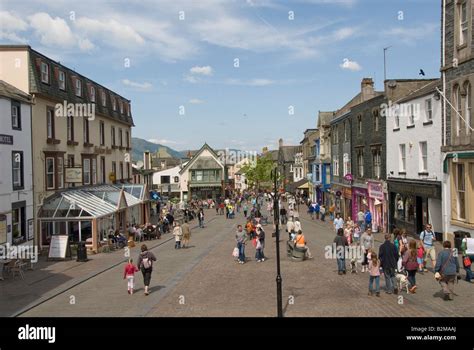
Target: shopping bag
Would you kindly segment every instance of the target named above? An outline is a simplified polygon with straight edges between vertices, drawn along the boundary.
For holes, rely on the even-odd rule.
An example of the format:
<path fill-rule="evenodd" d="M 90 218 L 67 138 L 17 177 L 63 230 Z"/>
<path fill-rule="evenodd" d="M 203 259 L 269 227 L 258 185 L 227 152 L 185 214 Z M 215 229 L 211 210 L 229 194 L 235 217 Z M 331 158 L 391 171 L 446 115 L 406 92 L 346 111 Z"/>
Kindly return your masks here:
<path fill-rule="evenodd" d="M 238 258 L 239 256 L 239 250 L 236 246 L 233 250 L 232 255 L 234 258 Z"/>

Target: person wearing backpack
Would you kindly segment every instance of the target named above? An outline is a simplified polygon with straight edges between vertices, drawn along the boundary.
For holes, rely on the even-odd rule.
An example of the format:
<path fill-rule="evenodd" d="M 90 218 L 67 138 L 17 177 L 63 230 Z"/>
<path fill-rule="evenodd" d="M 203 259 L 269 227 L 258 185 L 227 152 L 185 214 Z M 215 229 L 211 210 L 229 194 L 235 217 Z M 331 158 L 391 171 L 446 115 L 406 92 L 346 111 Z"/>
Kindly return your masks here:
<path fill-rule="evenodd" d="M 436 252 L 434 247 L 434 243 L 436 240 L 434 232 L 432 230 L 432 225 L 428 223 L 425 227 L 425 230 L 420 233 L 420 239 L 422 242 L 424 249 L 425 254 L 424 257 L 423 268 L 424 272 L 428 271 L 426 267 L 427 265 L 427 259 L 429 256 L 433 266 L 434 268 L 436 265 Z"/>
<path fill-rule="evenodd" d="M 153 261 L 156 261 L 156 258 L 152 252 L 150 252 L 145 244 L 141 245 L 141 252 L 138 258 L 137 267 L 142 273 L 144 281 L 145 289 L 144 295 L 149 295 L 149 288 L 153 266 Z"/>

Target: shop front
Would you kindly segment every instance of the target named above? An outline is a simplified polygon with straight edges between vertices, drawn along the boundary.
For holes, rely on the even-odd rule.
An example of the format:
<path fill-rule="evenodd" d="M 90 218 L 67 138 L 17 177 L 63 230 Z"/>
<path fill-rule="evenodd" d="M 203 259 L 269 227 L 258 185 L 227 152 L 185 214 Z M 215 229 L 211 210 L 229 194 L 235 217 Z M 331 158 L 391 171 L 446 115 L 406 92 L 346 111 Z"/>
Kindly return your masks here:
<path fill-rule="evenodd" d="M 386 210 L 386 206 L 384 190 L 384 186 L 382 182 L 374 181 L 368 181 L 368 202 L 369 210 L 372 216 L 372 228 L 373 232 L 385 232 L 386 223 L 385 216 Z"/>
<path fill-rule="evenodd" d="M 343 187 L 342 192 L 342 200 L 343 206 L 342 204 L 343 209 L 341 213 L 341 214 L 345 221 L 350 216 L 352 216 L 352 188 L 350 187 Z"/>
<path fill-rule="evenodd" d="M 441 182 L 435 181 L 424 181 L 396 179 L 388 179 L 389 203 L 389 219 L 390 223 L 389 227 L 392 232 L 394 228 L 406 229 L 409 234 L 419 234 L 427 223 L 432 224 L 435 232 L 442 230 L 441 187 Z"/>
<path fill-rule="evenodd" d="M 100 241 L 106 241 L 111 231 L 119 230 L 122 234 L 126 235 L 126 224 L 145 224 L 149 219 L 149 195 L 145 185 L 141 184 L 119 186 L 107 185 L 90 186 L 70 189 L 56 193 L 45 200 L 38 213 L 38 224 L 40 228 L 40 247 L 49 247 L 52 235 L 68 235 L 71 243 L 88 241 L 94 252 L 99 252 Z"/>
<path fill-rule="evenodd" d="M 352 216 L 353 220 L 357 220 L 357 215 L 359 211 L 361 211 L 365 212 L 368 207 L 368 193 L 367 188 L 363 187 L 360 187 L 363 185 L 354 185 L 352 188 Z"/>

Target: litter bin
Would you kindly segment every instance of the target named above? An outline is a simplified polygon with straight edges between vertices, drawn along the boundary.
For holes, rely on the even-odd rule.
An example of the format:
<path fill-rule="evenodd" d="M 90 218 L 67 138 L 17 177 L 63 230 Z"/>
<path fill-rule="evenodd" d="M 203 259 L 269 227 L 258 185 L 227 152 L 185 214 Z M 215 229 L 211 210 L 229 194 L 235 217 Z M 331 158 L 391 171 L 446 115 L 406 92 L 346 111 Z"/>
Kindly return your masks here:
<path fill-rule="evenodd" d="M 469 232 L 463 231 L 454 231 L 454 244 L 455 248 L 459 251 L 461 250 L 462 240 L 466 237 L 470 236 Z"/>
<path fill-rule="evenodd" d="M 84 262 L 88 261 L 87 254 L 87 250 L 85 242 L 79 242 L 77 248 L 77 257 L 76 261 L 79 262 Z"/>

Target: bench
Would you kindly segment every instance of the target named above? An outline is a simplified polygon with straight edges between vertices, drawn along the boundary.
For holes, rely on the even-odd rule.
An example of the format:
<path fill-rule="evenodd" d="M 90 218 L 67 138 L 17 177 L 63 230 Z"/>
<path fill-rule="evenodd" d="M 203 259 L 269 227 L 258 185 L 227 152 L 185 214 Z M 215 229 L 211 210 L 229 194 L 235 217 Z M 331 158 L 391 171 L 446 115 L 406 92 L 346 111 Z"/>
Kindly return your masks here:
<path fill-rule="evenodd" d="M 291 258 L 292 261 L 301 261 L 305 260 L 306 248 L 302 248 L 296 247 L 292 241 L 287 241 L 287 256 Z"/>

